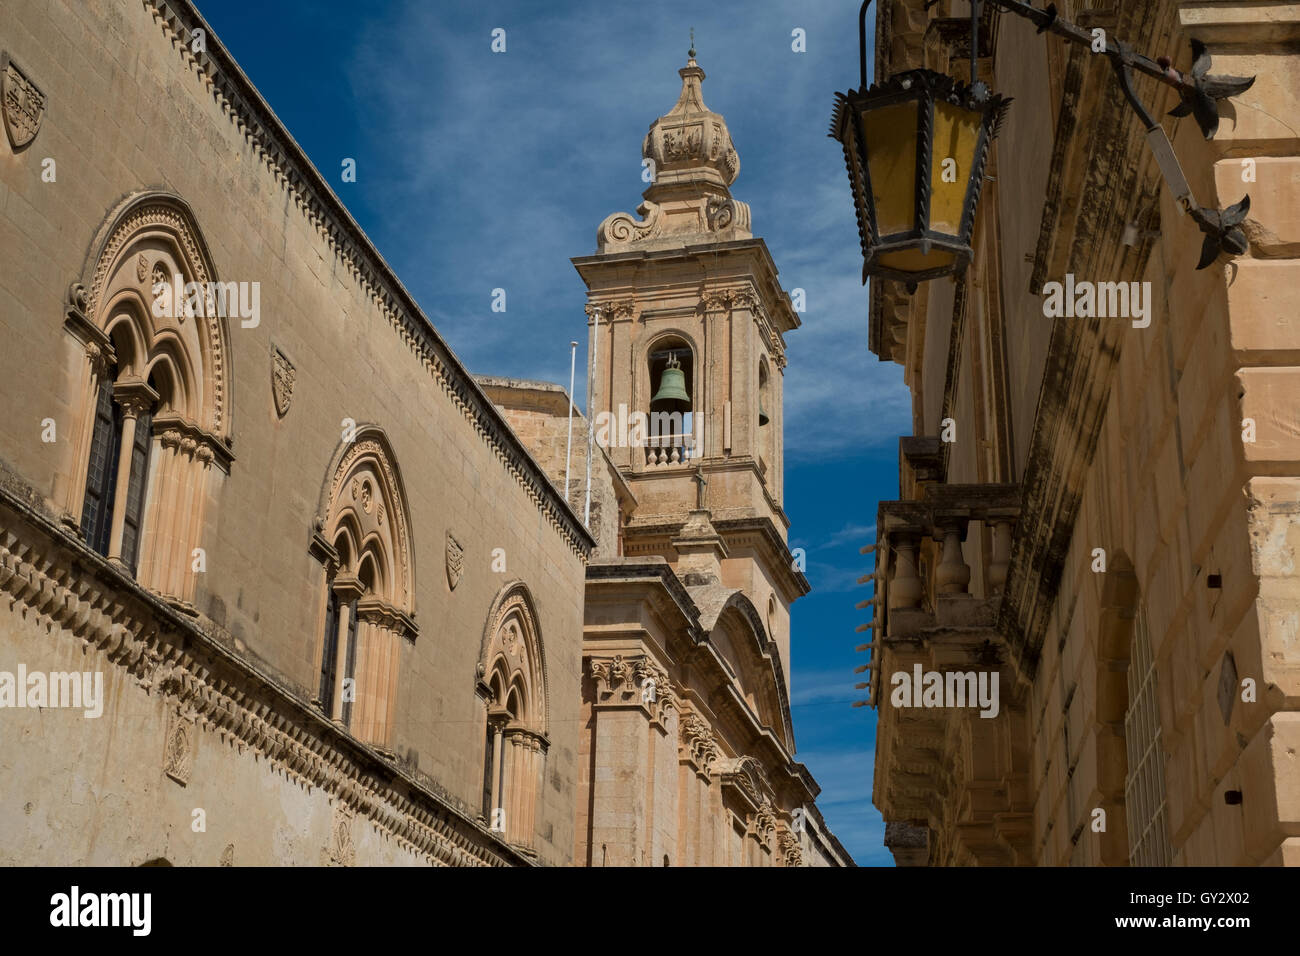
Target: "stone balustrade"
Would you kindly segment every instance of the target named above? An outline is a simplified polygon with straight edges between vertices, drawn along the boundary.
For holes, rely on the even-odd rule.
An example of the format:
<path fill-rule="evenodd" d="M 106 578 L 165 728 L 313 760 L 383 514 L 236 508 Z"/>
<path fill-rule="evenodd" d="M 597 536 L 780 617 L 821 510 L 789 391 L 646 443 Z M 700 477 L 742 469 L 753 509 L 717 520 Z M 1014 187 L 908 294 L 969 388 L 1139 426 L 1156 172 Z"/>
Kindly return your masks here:
<path fill-rule="evenodd" d="M 877 572 L 886 571 L 888 579 L 876 577 L 887 597 L 888 609 L 919 609 L 926 594 L 933 596 L 971 594 L 972 571 L 966 555 L 972 551 L 980 555 L 979 597 L 988 598 L 1002 594 L 1010 561 L 1011 536 L 1020 508 L 1019 487 L 1011 484 L 927 484 L 921 501 L 881 501 L 878 514 Z M 978 522 L 989 543 L 986 550 L 982 541 L 968 542 L 969 534 Z M 933 570 L 923 571 L 922 565 Z"/>
<path fill-rule="evenodd" d="M 645 451 L 645 464 L 648 468 L 671 467 L 690 464 L 699 454 L 693 435 L 689 432 L 682 434 L 651 435 L 647 440 Z"/>

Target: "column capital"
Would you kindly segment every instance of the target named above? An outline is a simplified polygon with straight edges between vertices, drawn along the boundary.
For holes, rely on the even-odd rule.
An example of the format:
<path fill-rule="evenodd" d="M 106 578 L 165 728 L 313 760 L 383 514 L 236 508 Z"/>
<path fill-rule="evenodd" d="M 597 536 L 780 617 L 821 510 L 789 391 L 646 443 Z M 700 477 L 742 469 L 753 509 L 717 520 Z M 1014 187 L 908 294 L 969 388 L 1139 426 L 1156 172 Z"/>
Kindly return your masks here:
<path fill-rule="evenodd" d="M 141 379 L 123 379 L 115 383 L 113 387 L 113 398 L 122 408 L 124 414 L 129 417 L 136 418 L 146 411 L 152 408 L 158 402 L 159 396 L 157 392 Z"/>
<path fill-rule="evenodd" d="M 343 603 L 348 604 L 355 599 L 359 599 L 364 592 L 361 583 L 358 578 L 353 575 L 344 574 L 336 576 L 332 585 L 333 591 Z"/>

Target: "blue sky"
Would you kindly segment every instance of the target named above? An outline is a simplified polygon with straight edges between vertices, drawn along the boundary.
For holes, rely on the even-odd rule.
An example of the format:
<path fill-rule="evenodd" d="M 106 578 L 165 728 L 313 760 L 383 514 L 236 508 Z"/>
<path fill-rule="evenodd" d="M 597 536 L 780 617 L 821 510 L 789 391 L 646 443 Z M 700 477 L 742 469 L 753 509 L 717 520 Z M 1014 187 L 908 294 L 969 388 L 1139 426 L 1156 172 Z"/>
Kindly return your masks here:
<path fill-rule="evenodd" d="M 826 135 L 834 92 L 857 84 L 856 3 L 819 0 L 692 3 L 568 2 L 285 0 L 273 3 L 196 0 L 212 27 L 471 372 L 568 382 L 570 339 L 585 343 L 584 286 L 568 259 L 595 252 L 595 227 L 612 211 L 635 211 L 642 190 L 640 145 L 650 122 L 673 107 L 693 26 L 707 105 L 725 116 L 742 164 L 731 193 L 752 206 L 753 232 L 766 240 L 786 289 L 804 288 L 808 302 L 801 328 L 787 335 L 785 508 L 791 519 L 790 545 L 806 549 L 813 593 L 793 605 L 792 704 L 798 753 L 824 789 L 818 806 L 859 865 L 890 865 L 880 815 L 870 803 L 875 717 L 869 708 L 852 709 L 857 624 L 869 615 L 852 607 L 871 592 L 855 583 L 872 561 L 857 551 L 873 538 L 877 500 L 897 497 L 897 437 L 910 431 L 909 398 L 898 366 L 880 362 L 867 349 L 867 292 L 860 284 L 861 258 L 841 150 Z M 491 311 L 492 289 L 507 289 L 507 312 Z M 356 159 L 357 182 L 341 182 L 343 158 Z M 491 52 L 491 32 L 506 29 L 506 53 Z M 795 28 L 806 31 L 806 53 L 790 49 Z"/>

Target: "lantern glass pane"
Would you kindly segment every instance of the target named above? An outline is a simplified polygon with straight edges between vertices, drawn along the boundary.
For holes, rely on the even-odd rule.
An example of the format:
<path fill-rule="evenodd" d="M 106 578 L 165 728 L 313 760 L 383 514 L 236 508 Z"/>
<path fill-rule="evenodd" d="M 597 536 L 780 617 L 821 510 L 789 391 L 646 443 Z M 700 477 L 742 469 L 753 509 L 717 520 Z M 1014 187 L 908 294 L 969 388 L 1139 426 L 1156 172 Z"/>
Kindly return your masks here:
<path fill-rule="evenodd" d="M 916 227 L 916 183 L 917 105 L 915 101 L 907 101 L 862 112 L 862 121 L 868 152 L 868 166 L 876 215 L 877 234 L 882 237 L 912 230 Z"/>
<path fill-rule="evenodd" d="M 930 230 L 955 236 L 959 234 L 969 177 L 975 162 L 981 124 L 982 114 L 940 101 L 934 104 L 934 137 L 931 166 Z"/>
<path fill-rule="evenodd" d="M 954 253 L 946 250 L 932 250 L 928 255 L 922 254 L 919 248 L 907 248 L 880 254 L 875 261 L 881 266 L 902 272 L 917 273 L 938 268 L 945 268 L 953 265 L 955 261 Z"/>

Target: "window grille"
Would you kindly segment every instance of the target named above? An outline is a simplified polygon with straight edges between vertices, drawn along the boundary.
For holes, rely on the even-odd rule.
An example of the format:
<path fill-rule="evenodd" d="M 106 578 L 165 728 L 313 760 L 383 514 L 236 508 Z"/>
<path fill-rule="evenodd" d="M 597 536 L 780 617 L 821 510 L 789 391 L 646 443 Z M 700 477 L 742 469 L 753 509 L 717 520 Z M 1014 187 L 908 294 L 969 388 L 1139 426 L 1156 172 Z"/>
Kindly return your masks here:
<path fill-rule="evenodd" d="M 1128 707 L 1125 717 L 1125 735 L 1128 771 L 1125 789 L 1125 800 L 1131 866 L 1170 866 L 1173 854 L 1167 827 L 1167 801 L 1155 667 L 1145 607 L 1139 605 L 1134 625 L 1128 673 Z"/>

